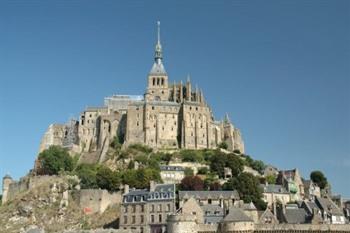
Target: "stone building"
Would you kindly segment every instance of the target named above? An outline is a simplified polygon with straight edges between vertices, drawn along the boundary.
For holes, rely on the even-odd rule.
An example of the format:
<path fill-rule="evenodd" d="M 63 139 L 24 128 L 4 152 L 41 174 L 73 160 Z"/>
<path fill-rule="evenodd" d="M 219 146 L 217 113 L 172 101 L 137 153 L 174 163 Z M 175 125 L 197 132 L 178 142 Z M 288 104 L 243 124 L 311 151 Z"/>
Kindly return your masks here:
<path fill-rule="evenodd" d="M 163 182 L 167 184 L 177 184 L 181 183 L 181 181 L 185 176 L 185 170 L 183 167 L 179 166 L 173 166 L 165 165 L 161 165 L 160 168 L 160 175 Z"/>
<path fill-rule="evenodd" d="M 156 149 L 169 148 L 175 149 L 180 148 L 196 149 L 207 148 L 215 148 L 222 142 L 226 142 L 230 151 L 238 150 L 244 154 L 244 143 L 240 131 L 231 122 L 227 115 L 223 121 L 215 120 L 211 109 L 205 99 L 203 91 L 196 87 L 194 89 L 189 77 L 186 82 L 171 83 L 168 75 L 163 64 L 163 52 L 160 37 L 160 30 L 158 25 L 158 38 L 155 48 L 154 64 L 148 74 L 146 90 L 144 96 L 115 95 L 105 98 L 103 107 L 88 107 L 81 113 L 74 132 L 75 140 L 71 141 L 76 147 L 78 152 L 90 153 L 99 161 L 103 160 L 109 144 L 114 137 L 118 137 L 119 141 L 127 145 L 138 143 L 144 144 Z M 60 125 L 54 125 L 49 127 L 42 140 L 41 150 L 46 148 L 50 145 L 62 145 L 67 131 Z"/>
<path fill-rule="evenodd" d="M 129 192 L 127 185 L 126 186 L 122 204 L 119 225 L 121 229 L 127 229 L 142 233 L 161 233 L 166 232 L 166 220 L 168 215 L 175 212 L 176 209 L 175 204 L 175 184 L 156 184 L 151 182 L 149 190 L 130 190 Z"/>
<path fill-rule="evenodd" d="M 305 195 L 304 190 L 304 184 L 301 176 L 298 169 L 295 169 L 291 170 L 280 170 L 276 181 L 277 184 L 281 185 L 288 191 L 292 194 L 291 196 L 291 200 L 294 201 L 298 201 L 303 199 Z"/>
<path fill-rule="evenodd" d="M 274 210 L 274 212 L 276 212 L 275 207 L 276 209 L 276 204 L 280 203 L 281 204 L 285 205 L 289 202 L 291 201 L 291 196 L 292 194 L 288 191 L 281 185 L 269 184 L 263 185 L 261 184 L 260 186 L 262 190 L 263 198 L 263 199 L 267 204 L 268 207 Z"/>

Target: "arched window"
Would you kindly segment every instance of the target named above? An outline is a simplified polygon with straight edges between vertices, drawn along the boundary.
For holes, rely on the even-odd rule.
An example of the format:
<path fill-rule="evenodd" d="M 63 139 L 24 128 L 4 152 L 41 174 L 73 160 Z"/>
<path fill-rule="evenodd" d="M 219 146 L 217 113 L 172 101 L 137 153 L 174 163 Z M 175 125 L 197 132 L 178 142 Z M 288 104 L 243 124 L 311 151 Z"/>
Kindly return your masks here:
<path fill-rule="evenodd" d="M 161 81 L 161 85 L 164 85 L 164 78 L 162 78 Z"/>
<path fill-rule="evenodd" d="M 158 77 L 157 79 L 157 85 L 161 84 L 160 83 L 160 79 Z"/>
<path fill-rule="evenodd" d="M 153 78 L 153 86 L 155 86 L 155 78 Z"/>

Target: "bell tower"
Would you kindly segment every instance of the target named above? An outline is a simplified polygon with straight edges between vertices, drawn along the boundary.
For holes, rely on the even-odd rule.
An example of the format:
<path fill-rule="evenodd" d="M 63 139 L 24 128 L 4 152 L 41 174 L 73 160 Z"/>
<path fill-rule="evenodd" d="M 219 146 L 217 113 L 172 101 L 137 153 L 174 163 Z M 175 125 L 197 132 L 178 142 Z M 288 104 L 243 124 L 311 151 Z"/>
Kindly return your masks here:
<path fill-rule="evenodd" d="M 148 76 L 148 83 L 145 98 L 148 101 L 166 101 L 169 99 L 168 76 L 165 70 L 164 66 L 162 62 L 163 59 L 162 48 L 160 40 L 160 23 L 158 20 L 157 25 L 157 42 L 155 48 L 155 50 L 154 63 Z"/>

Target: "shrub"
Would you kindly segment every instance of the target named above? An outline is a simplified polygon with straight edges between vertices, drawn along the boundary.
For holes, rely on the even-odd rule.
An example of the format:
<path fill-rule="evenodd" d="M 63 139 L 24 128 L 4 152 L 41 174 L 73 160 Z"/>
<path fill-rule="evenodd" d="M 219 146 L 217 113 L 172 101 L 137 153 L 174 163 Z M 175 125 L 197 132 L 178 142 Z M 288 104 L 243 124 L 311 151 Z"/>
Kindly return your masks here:
<path fill-rule="evenodd" d="M 97 166 L 89 164 L 80 164 L 75 170 L 75 174 L 79 177 L 80 181 L 81 188 L 86 189 L 91 189 L 98 188 L 98 186 L 96 180 Z"/>
<path fill-rule="evenodd" d="M 179 152 L 183 162 L 196 162 L 200 163 L 203 162 L 204 159 L 202 154 L 201 151 L 193 150 L 183 150 Z"/>
<path fill-rule="evenodd" d="M 127 148 L 132 149 L 142 152 L 146 154 L 148 154 L 152 152 L 152 148 L 149 147 L 145 145 L 141 144 L 132 144 Z"/>
<path fill-rule="evenodd" d="M 200 167 L 198 170 L 198 174 L 202 175 L 206 175 L 209 171 L 210 170 L 206 167 Z"/>
<path fill-rule="evenodd" d="M 219 148 L 227 150 L 228 148 L 228 144 L 224 141 L 222 142 L 218 145 Z"/>
<path fill-rule="evenodd" d="M 40 165 L 39 166 L 37 173 L 41 175 L 56 175 L 61 171 L 72 171 L 74 167 L 73 168 L 74 164 L 73 159 L 69 154 L 67 150 L 59 146 L 50 146 L 50 147 L 39 154 L 38 159 Z"/>
<path fill-rule="evenodd" d="M 193 169 L 192 169 L 188 167 L 186 167 L 184 171 L 185 176 L 193 176 L 194 174 L 194 173 Z"/>
<path fill-rule="evenodd" d="M 98 168 L 96 175 L 96 182 L 98 187 L 102 189 L 105 189 L 111 191 L 115 191 L 119 190 L 119 187 L 121 183 L 119 174 L 116 172 L 114 172 L 110 169 L 106 167 L 102 166 Z"/>

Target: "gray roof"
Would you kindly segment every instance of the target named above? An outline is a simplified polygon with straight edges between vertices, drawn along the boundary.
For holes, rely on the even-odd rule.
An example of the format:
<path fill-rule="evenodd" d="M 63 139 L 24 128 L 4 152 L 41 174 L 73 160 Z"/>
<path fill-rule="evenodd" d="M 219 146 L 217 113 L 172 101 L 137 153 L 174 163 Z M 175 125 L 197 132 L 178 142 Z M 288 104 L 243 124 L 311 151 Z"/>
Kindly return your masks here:
<path fill-rule="evenodd" d="M 260 187 L 262 188 L 264 193 L 274 193 L 285 194 L 289 194 L 289 193 L 282 185 L 270 184 L 266 184 L 268 185 L 261 184 Z"/>
<path fill-rule="evenodd" d="M 222 215 L 223 217 L 224 213 L 224 209 L 217 205 L 213 205 L 209 204 L 208 205 L 204 205 L 200 206 L 203 211 L 204 212 L 206 216 L 211 215 Z"/>
<path fill-rule="evenodd" d="M 298 224 L 305 223 L 306 221 L 307 214 L 305 210 L 301 208 L 298 208 L 294 209 L 286 209 L 285 212 L 284 216 L 286 223 L 294 224 Z"/>
<path fill-rule="evenodd" d="M 220 198 L 227 199 L 239 199 L 239 195 L 237 191 L 235 190 L 231 191 L 179 191 L 179 198 L 180 200 L 186 198 L 194 197 L 196 199 L 222 199 Z"/>
<path fill-rule="evenodd" d="M 185 169 L 183 167 L 179 166 L 173 166 L 161 165 L 159 166 L 161 171 L 184 171 Z"/>
<path fill-rule="evenodd" d="M 166 75 L 166 72 L 164 67 L 162 63 L 160 61 L 159 63 L 155 62 L 152 67 L 150 73 L 150 74 L 157 75 Z"/>
<path fill-rule="evenodd" d="M 324 198 L 316 197 L 315 201 L 317 205 L 318 205 L 320 209 L 324 211 L 329 212 L 334 215 L 343 215 L 342 211 L 339 208 L 333 201 L 327 198 Z"/>
<path fill-rule="evenodd" d="M 229 210 L 229 211 L 228 215 L 224 218 L 224 222 L 253 222 L 253 220 L 246 215 L 241 209 L 233 207 L 232 206 Z"/>
<path fill-rule="evenodd" d="M 123 201 L 124 203 L 129 202 L 141 202 L 159 200 L 164 200 L 175 199 L 175 184 L 157 184 L 154 191 L 150 191 L 145 189 L 143 190 L 133 190 L 123 195 Z"/>

